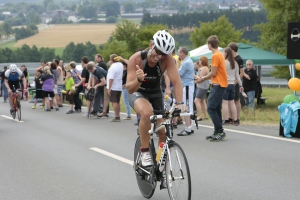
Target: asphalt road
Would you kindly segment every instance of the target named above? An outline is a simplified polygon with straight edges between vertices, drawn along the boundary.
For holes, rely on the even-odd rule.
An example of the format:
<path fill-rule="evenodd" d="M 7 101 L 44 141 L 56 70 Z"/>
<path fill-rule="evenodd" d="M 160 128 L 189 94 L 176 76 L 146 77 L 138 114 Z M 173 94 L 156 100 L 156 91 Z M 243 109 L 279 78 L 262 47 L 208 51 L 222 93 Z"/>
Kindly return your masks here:
<path fill-rule="evenodd" d="M 144 199 L 141 194 L 136 183 L 134 172 L 131 165 L 94 151 L 90 148 L 98 148 L 119 156 L 130 161 L 133 161 L 133 150 L 136 138 L 134 120 L 117 123 L 112 123 L 107 119 L 86 119 L 80 114 L 65 115 L 69 108 L 65 106 L 59 111 L 46 112 L 40 109 L 32 110 L 30 103 L 22 101 L 23 122 L 16 122 L 5 117 L 9 115 L 8 104 L 0 103 L 0 199 L 15 200 L 41 200 L 91 199 L 112 200 L 134 200 Z M 210 122 L 202 122 L 199 129 L 192 136 L 173 138 L 183 147 L 189 162 L 192 180 L 192 199 L 199 199 L 210 200 L 219 199 L 230 200 L 235 199 L 242 200 L 255 199 L 269 200 L 284 199 L 300 199 L 300 174 L 298 173 L 300 164 L 300 139 L 286 139 L 278 136 L 278 127 L 272 127 L 230 126 L 226 127 L 227 138 L 224 142 L 213 143 L 205 140 L 205 136 L 212 134 L 212 127 Z M 157 189 L 152 199 L 169 199 L 167 190 L 161 190 Z M 184 127 L 180 125 L 176 133 Z"/>

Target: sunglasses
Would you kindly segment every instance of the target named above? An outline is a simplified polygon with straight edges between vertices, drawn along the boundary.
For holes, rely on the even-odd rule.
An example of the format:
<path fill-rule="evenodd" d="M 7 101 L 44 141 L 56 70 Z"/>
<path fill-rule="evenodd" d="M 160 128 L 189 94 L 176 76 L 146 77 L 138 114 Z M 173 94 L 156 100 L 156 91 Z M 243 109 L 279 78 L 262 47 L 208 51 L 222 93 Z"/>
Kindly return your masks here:
<path fill-rule="evenodd" d="M 249 64 L 245 64 L 248 65 L 253 65 L 251 64 L 247 63 Z"/>
<path fill-rule="evenodd" d="M 154 47 L 154 48 L 156 52 L 156 54 L 163 56 L 166 56 L 168 54 L 165 54 L 161 51 L 158 49 L 156 48 L 158 47 Z"/>

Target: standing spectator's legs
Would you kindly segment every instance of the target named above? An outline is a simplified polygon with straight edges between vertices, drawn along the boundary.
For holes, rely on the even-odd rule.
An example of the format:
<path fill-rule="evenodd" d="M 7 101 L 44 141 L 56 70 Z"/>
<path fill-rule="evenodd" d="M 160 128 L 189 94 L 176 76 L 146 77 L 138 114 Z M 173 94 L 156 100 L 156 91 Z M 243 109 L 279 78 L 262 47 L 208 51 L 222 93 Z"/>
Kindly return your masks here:
<path fill-rule="evenodd" d="M 75 111 L 80 112 L 81 112 L 81 105 L 82 103 L 80 98 L 79 95 L 80 94 L 82 90 L 82 86 L 80 85 L 81 86 L 77 87 L 77 91 L 75 95 L 74 96 Z"/>
<path fill-rule="evenodd" d="M 8 102 L 7 101 L 8 96 L 8 92 L 6 87 L 4 83 L 2 83 L 2 94 L 4 99 L 4 103 Z"/>
<path fill-rule="evenodd" d="M 248 107 L 251 107 L 254 111 L 254 105 L 255 91 L 250 91 L 246 93 L 248 98 Z"/>
<path fill-rule="evenodd" d="M 103 89 L 99 87 L 98 86 L 96 90 L 95 91 L 94 104 L 93 108 L 94 106 L 92 113 L 97 113 L 101 103 L 101 96 L 103 93 Z"/>
<path fill-rule="evenodd" d="M 131 118 L 131 110 L 128 100 L 128 92 L 126 88 L 121 89 L 123 90 L 123 97 L 124 103 L 126 108 L 127 118 Z"/>
<path fill-rule="evenodd" d="M 222 119 L 221 111 L 222 99 L 226 88 L 223 88 L 218 85 L 213 85 L 209 95 L 207 109 L 209 115 L 214 125 L 214 132 L 215 134 L 223 132 Z"/>
<path fill-rule="evenodd" d="M 110 101 L 112 103 L 114 110 L 115 114 L 115 118 L 112 120 L 110 120 L 115 122 L 116 120 L 120 121 L 120 101 L 121 93 L 123 92 L 119 91 L 115 91 L 111 90 Z"/>
<path fill-rule="evenodd" d="M 106 86 L 104 86 L 104 92 L 102 93 L 104 93 L 103 97 L 104 95 L 103 106 L 103 112 L 107 113 L 108 115 L 109 111 L 109 97 Z"/>

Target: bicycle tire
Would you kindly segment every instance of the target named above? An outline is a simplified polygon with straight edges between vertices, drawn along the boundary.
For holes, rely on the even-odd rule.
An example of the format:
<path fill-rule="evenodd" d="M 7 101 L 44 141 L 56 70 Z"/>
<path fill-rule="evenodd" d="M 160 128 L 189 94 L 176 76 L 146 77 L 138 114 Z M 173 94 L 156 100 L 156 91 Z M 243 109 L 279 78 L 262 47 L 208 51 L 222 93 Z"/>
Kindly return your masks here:
<path fill-rule="evenodd" d="M 190 200 L 191 198 L 191 181 L 190 172 L 186 156 L 181 146 L 175 142 L 173 140 L 169 145 L 170 153 L 171 155 L 168 154 L 166 162 L 166 175 L 167 187 L 170 199 L 183 200 Z M 181 194 L 180 190 L 182 188 L 183 192 Z M 171 167 L 172 165 L 172 173 L 171 171 Z M 173 175 L 174 179 L 171 179 Z M 170 159 L 171 160 L 171 166 L 170 164 Z M 180 165 L 181 163 L 181 167 L 180 169 Z"/>
<path fill-rule="evenodd" d="M 12 118 L 15 119 L 16 118 L 16 114 L 17 108 L 16 101 L 17 101 L 15 97 L 13 100 L 13 109 Z"/>
<path fill-rule="evenodd" d="M 21 121 L 21 107 L 20 102 L 21 101 L 17 100 L 17 111 L 16 111 L 18 116 L 18 120 Z"/>
<path fill-rule="evenodd" d="M 136 160 L 138 155 L 139 155 L 141 144 L 140 137 L 138 137 L 135 144 L 134 153 L 134 169 L 138 186 L 140 190 L 140 191 L 145 198 L 149 199 L 153 196 L 155 189 L 155 187 L 145 180 L 143 180 L 143 178 L 135 171 L 139 168 L 138 167 L 136 164 Z M 151 183 L 154 184 L 156 187 L 156 177 L 154 180 L 155 183 Z M 152 170 L 155 170 L 154 165 L 153 166 Z M 154 173 L 155 175 L 155 172 Z"/>

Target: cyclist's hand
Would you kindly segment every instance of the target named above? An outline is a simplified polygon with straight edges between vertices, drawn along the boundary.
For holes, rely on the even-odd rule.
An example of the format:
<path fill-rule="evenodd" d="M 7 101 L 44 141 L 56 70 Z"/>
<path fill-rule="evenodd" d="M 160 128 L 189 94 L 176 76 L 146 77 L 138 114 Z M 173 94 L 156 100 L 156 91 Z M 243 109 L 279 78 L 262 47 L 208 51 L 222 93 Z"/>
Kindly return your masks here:
<path fill-rule="evenodd" d="M 137 64 L 136 67 L 137 71 L 136 69 L 136 74 L 137 78 L 141 81 L 144 81 L 144 79 L 147 74 L 145 73 L 144 72 L 141 68 L 140 70 L 140 68 Z"/>
<path fill-rule="evenodd" d="M 12 92 L 12 90 L 10 89 L 8 89 L 8 93 L 11 94 Z"/>

